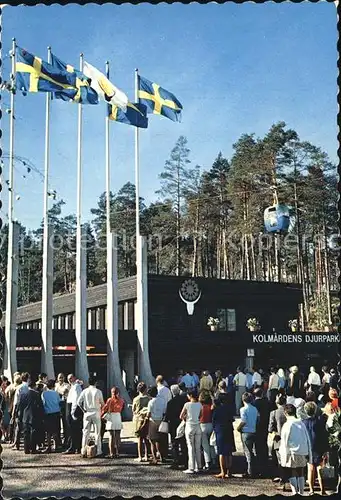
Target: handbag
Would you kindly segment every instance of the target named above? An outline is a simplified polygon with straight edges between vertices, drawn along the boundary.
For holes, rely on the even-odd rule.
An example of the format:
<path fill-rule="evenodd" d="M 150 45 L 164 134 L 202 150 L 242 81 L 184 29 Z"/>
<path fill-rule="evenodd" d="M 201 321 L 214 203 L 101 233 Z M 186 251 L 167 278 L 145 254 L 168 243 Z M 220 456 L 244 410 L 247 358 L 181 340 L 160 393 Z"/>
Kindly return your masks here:
<path fill-rule="evenodd" d="M 216 435 L 215 431 L 212 431 L 209 442 L 210 446 L 216 447 L 214 446 L 216 446 Z"/>
<path fill-rule="evenodd" d="M 175 439 L 180 439 L 184 437 L 185 435 L 185 429 L 186 423 L 183 419 L 177 428 L 176 432 L 176 436 Z"/>
<path fill-rule="evenodd" d="M 85 458 L 95 458 L 97 454 L 97 446 L 95 443 L 95 436 L 90 434 L 87 443 L 85 447 Z"/>
<path fill-rule="evenodd" d="M 169 426 L 168 422 L 164 421 L 162 421 L 159 426 L 158 430 L 161 434 L 162 433 L 168 434 L 169 430 Z"/>
<path fill-rule="evenodd" d="M 336 476 L 336 471 L 334 466 L 330 465 L 329 460 L 329 454 L 326 459 L 323 461 L 323 465 L 320 470 L 320 472 L 322 479 L 334 479 Z"/>
<path fill-rule="evenodd" d="M 335 472 L 335 467 L 330 465 L 328 462 L 325 466 L 320 469 L 320 473 L 322 478 L 325 479 L 333 479 L 336 477 Z"/>

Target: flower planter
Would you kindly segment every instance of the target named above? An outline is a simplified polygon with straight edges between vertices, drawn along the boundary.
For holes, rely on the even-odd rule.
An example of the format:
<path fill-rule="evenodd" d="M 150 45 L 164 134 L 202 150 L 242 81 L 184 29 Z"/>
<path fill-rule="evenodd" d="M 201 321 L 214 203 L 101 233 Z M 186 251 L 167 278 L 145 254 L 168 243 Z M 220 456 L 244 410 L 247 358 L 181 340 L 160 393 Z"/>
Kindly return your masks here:
<path fill-rule="evenodd" d="M 217 331 L 218 330 L 218 326 L 216 325 L 211 325 L 210 327 L 211 331 Z"/>
<path fill-rule="evenodd" d="M 293 332 L 297 332 L 297 328 L 292 327 L 291 330 Z"/>
<path fill-rule="evenodd" d="M 252 332 L 256 331 L 256 327 L 251 326 L 250 325 L 249 330 Z"/>

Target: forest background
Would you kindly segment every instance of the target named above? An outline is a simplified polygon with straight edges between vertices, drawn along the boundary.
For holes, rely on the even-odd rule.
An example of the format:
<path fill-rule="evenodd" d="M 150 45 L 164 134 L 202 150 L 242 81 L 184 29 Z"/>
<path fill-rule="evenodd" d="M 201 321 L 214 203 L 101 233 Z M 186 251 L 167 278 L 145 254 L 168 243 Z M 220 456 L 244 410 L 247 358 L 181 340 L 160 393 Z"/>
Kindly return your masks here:
<path fill-rule="evenodd" d="M 243 134 L 233 146 L 232 158 L 228 159 L 217 151 L 217 156 L 209 171 L 191 163 L 190 147 L 185 136 L 179 137 L 159 176 L 161 188 L 156 192 L 157 200 L 147 205 L 140 197 L 141 233 L 146 237 L 148 248 L 148 273 L 239 280 L 276 281 L 302 284 L 304 300 L 300 320 L 300 329 L 315 331 L 336 329 L 339 323 L 338 312 L 338 265 L 339 247 L 337 169 L 322 149 L 301 139 L 296 131 L 291 129 L 282 121 L 272 125 L 266 135 L 260 138 L 252 134 Z M 74 214 L 64 214 L 64 200 L 56 198 L 49 212 L 50 222 L 53 226 L 54 268 L 54 293 L 65 294 L 75 292 L 76 254 L 76 218 Z M 117 193 L 111 193 L 111 222 L 113 230 L 118 236 L 118 267 L 119 279 L 136 274 L 135 229 L 135 186 L 128 181 Z M 19 306 L 41 300 L 42 286 L 42 241 L 43 223 L 35 230 L 21 225 L 19 260 Z M 83 225 L 86 234 L 87 260 L 87 282 L 89 287 L 104 283 L 106 278 L 105 192 L 91 211 L 93 219 Z M 264 209 L 273 204 L 275 192 L 279 201 L 289 206 L 292 220 L 290 232 L 286 235 L 266 234 L 264 227 Z M 5 263 L 7 256 L 7 240 L 8 226 L 4 225 L 1 231 L 0 251 Z M 17 157 L 15 162 L 25 173 L 31 170 L 28 163 Z"/>

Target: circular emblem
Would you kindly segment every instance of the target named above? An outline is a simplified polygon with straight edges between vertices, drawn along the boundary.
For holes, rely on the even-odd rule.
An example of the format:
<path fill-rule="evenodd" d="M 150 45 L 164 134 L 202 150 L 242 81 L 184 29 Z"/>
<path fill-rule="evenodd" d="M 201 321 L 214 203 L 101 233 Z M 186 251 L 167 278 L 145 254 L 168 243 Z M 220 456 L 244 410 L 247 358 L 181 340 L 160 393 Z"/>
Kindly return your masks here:
<path fill-rule="evenodd" d="M 185 280 L 181 286 L 181 294 L 183 298 L 187 301 L 191 302 L 196 300 L 199 297 L 200 293 L 199 287 L 195 281 L 191 279 L 187 279 L 189 280 Z"/>

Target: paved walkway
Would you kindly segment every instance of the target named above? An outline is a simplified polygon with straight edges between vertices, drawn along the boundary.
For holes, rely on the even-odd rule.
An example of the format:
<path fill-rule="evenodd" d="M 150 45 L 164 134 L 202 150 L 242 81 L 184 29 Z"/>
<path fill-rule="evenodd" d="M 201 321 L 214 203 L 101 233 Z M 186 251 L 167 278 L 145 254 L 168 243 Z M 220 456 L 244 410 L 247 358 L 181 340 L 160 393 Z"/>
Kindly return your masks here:
<path fill-rule="evenodd" d="M 135 462 L 133 457 L 137 456 L 136 441 L 131 422 L 125 422 L 122 434 L 122 456 L 118 459 L 112 460 L 103 458 L 93 459 L 83 459 L 78 455 L 51 454 L 47 455 L 26 455 L 21 451 L 13 451 L 8 445 L 4 445 L 2 454 L 3 464 L 2 476 L 3 480 L 3 489 L 2 494 L 4 498 L 19 497 L 23 499 L 28 499 L 34 497 L 55 497 L 59 498 L 70 496 L 78 498 L 82 496 L 92 497 L 101 496 L 111 497 L 119 495 L 125 497 L 140 496 L 148 498 L 157 495 L 166 497 L 177 495 L 182 497 L 193 495 L 204 497 L 208 495 L 222 496 L 227 494 L 234 496 L 242 494 L 249 496 L 255 496 L 261 494 L 272 496 L 278 493 L 272 481 L 268 479 L 246 480 L 241 477 L 244 467 L 244 458 L 241 452 L 241 445 L 239 433 L 235 433 L 237 451 L 234 457 L 233 466 L 235 477 L 228 480 L 218 480 L 210 474 L 204 474 L 189 476 L 184 474 L 180 471 L 171 470 L 168 465 L 149 466 L 148 464 Z"/>

